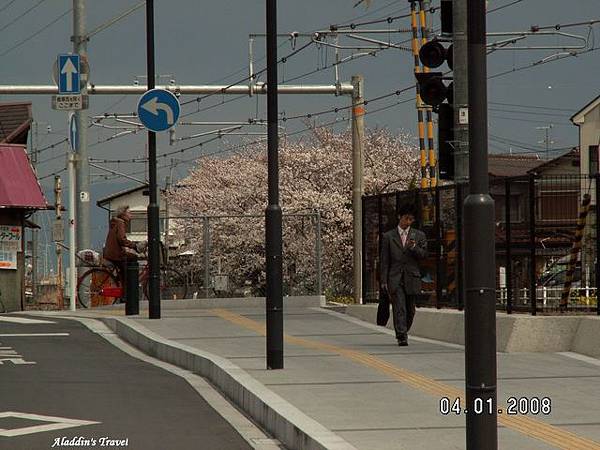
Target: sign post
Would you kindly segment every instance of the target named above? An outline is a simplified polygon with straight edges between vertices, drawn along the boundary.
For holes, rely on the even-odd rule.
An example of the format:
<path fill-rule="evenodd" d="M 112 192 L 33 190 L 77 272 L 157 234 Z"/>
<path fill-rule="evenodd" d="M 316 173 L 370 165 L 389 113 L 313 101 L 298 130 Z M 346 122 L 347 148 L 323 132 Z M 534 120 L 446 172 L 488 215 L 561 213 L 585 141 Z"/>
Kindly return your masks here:
<path fill-rule="evenodd" d="M 70 299 L 69 308 L 72 312 L 76 310 L 76 297 L 77 293 L 76 278 L 77 271 L 76 266 L 76 244 L 75 221 L 76 195 L 75 158 L 77 147 L 77 133 L 76 122 L 74 113 L 70 113 L 68 121 L 68 131 L 69 143 L 71 151 L 68 154 L 69 199 L 69 258 L 70 262 L 69 277 L 69 297 Z"/>
<path fill-rule="evenodd" d="M 170 128 L 176 123 L 179 116 L 179 103 L 176 97 L 167 90 L 155 90 L 154 27 L 154 0 L 146 0 L 146 37 L 148 90 L 140 99 L 137 110 L 140 120 L 148 130 L 148 162 L 149 184 L 148 225 L 148 240 L 150 272 L 149 277 L 149 319 L 160 319 L 161 315 L 160 293 L 159 248 L 160 239 L 159 222 L 159 209 L 157 191 L 156 132 L 164 131 Z"/>

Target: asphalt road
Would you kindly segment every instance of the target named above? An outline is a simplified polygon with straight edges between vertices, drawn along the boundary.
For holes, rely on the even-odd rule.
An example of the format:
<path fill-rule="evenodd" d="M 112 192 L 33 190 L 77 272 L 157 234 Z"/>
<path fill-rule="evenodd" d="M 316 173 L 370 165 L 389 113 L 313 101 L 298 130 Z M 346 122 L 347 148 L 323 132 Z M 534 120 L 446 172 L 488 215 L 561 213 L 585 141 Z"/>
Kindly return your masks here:
<path fill-rule="evenodd" d="M 6 321 L 8 317 L 13 321 L 15 316 L 0 316 L 0 450 L 15 450 L 61 449 L 74 448 L 164 450 L 193 449 L 250 449 L 248 444 L 183 378 L 132 357 L 115 347 L 77 321 L 29 317 L 30 319 L 51 321 L 55 323 L 14 323 Z"/>

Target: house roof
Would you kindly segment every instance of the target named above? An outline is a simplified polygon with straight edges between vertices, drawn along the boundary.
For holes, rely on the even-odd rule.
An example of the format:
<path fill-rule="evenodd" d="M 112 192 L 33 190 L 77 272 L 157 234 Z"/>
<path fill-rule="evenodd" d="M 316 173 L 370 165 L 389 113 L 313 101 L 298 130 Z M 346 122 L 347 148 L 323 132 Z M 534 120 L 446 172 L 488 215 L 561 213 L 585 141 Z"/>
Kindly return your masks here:
<path fill-rule="evenodd" d="M 149 185 L 146 184 L 132 188 L 112 194 L 109 196 L 102 198 L 97 201 L 97 206 L 101 207 L 107 203 L 117 198 L 131 194 L 141 190 L 148 189 Z"/>
<path fill-rule="evenodd" d="M 31 102 L 15 102 L 13 103 L 0 103 L 0 143 L 5 143 L 26 144 L 28 131 L 32 121 L 32 111 Z"/>
<path fill-rule="evenodd" d="M 491 177 L 511 177 L 527 175 L 530 171 L 538 167 L 545 162 L 537 156 L 511 154 L 488 154 L 488 172 Z"/>
<path fill-rule="evenodd" d="M 600 95 L 599 95 L 582 108 L 582 109 L 573 115 L 570 119 L 574 124 L 578 125 L 584 123 L 584 119 L 587 114 L 592 110 L 599 106 L 600 106 Z"/>
<path fill-rule="evenodd" d="M 0 144 L 0 208 L 46 209 L 50 209 L 44 196 L 36 175 L 30 163 L 24 146 L 13 144 Z"/>
<path fill-rule="evenodd" d="M 528 172 L 533 172 L 540 173 L 544 171 L 545 169 L 550 168 L 557 165 L 566 160 L 573 161 L 579 161 L 580 157 L 579 147 L 573 147 L 570 151 L 550 160 L 544 161 L 543 163 L 532 169 Z"/>

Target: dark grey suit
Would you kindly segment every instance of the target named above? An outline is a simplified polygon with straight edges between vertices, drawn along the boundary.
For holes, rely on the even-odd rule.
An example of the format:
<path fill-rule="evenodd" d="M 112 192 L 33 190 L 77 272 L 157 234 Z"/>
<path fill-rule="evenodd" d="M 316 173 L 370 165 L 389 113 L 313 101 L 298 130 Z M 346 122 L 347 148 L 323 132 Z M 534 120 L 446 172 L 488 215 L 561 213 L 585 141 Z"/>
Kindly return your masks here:
<path fill-rule="evenodd" d="M 418 261 L 427 256 L 427 244 L 425 234 L 420 230 L 410 227 L 405 246 L 402 245 L 402 241 L 397 227 L 383 234 L 381 245 L 381 283 L 387 285 L 392 306 L 393 320 L 397 339 L 405 339 L 412 324 L 415 313 L 414 296 L 421 292 L 421 276 Z M 411 238 L 417 244 L 412 248 L 408 248 Z"/>

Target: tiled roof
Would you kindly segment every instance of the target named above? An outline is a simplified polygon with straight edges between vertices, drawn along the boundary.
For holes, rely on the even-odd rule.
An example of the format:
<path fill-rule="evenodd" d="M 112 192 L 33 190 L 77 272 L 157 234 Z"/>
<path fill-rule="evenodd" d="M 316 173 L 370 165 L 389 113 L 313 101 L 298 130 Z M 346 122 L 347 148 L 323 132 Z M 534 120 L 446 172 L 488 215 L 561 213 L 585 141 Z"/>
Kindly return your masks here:
<path fill-rule="evenodd" d="M 30 102 L 21 102 L 19 103 L 0 103 L 0 143 L 5 143 L 26 144 L 28 131 L 32 120 L 32 110 Z"/>
<path fill-rule="evenodd" d="M 496 177 L 510 177 L 527 175 L 529 171 L 541 165 L 545 162 L 536 156 L 524 155 L 502 154 L 488 154 L 488 171 L 491 176 Z"/>

